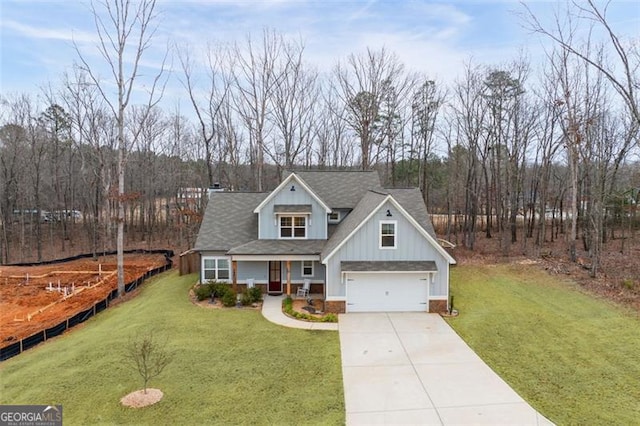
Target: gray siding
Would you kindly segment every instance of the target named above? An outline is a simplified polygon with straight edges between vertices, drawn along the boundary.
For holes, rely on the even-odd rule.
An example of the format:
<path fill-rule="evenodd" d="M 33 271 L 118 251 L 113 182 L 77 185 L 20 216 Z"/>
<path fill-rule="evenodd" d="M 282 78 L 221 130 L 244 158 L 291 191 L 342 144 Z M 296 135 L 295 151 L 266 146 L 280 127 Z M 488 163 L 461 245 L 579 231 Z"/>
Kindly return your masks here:
<path fill-rule="evenodd" d="M 432 260 L 436 262 L 438 271 L 435 275 L 434 282 L 430 289 L 430 298 L 443 298 L 447 297 L 448 269 L 448 262 L 418 231 L 410 222 L 389 203 L 385 203 L 378 212 L 371 217 L 329 260 L 327 265 L 327 296 L 332 297 L 345 297 L 345 285 L 342 281 L 340 263 L 342 261 L 409 261 Z M 397 221 L 396 234 L 396 249 L 379 249 L 379 224 L 380 220 L 392 220 Z M 391 211 L 392 217 L 386 217 L 387 208 Z"/>
<path fill-rule="evenodd" d="M 241 283 L 245 283 L 247 279 L 254 279 L 258 283 L 268 283 L 268 272 L 269 263 L 260 261 L 238 261 L 237 264 L 237 282 Z"/>
<path fill-rule="evenodd" d="M 237 279 L 239 283 L 245 283 L 247 279 L 254 279 L 256 283 L 268 283 L 268 272 L 269 262 L 255 261 L 239 261 L 237 267 L 238 275 Z M 324 282 L 325 276 L 325 266 L 318 262 L 314 262 L 314 275 L 311 277 L 302 277 L 301 272 L 301 261 L 291 261 L 291 281 L 297 283 L 302 283 L 305 278 L 310 278 L 314 282 Z M 285 284 L 287 279 L 286 262 L 282 262 L 281 277 L 281 281 Z"/>
<path fill-rule="evenodd" d="M 291 278 L 292 282 L 303 282 L 307 278 L 311 279 L 312 282 L 323 282 L 325 278 L 325 266 L 318 262 L 314 260 L 314 275 L 311 277 L 302 277 L 301 271 L 302 272 L 301 268 L 302 262 L 298 261 L 291 261 Z M 286 268 L 283 267 L 284 273 L 283 280 L 286 281 Z"/>
<path fill-rule="evenodd" d="M 279 239 L 278 231 L 279 227 L 274 214 L 274 205 L 278 204 L 293 205 L 304 204 L 312 206 L 311 220 L 307 225 L 307 239 L 327 239 L 327 215 L 325 211 L 312 195 L 307 192 L 298 182 L 293 182 L 297 191 L 290 191 L 290 184 L 283 188 L 266 204 L 262 208 L 259 215 L 259 239 Z"/>

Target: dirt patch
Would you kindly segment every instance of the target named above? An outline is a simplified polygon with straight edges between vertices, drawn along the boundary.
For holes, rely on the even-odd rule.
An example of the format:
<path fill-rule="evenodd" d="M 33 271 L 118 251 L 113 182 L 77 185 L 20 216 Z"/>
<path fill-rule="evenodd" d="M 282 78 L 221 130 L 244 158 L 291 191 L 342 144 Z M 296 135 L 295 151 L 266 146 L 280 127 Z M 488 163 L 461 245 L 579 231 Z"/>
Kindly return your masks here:
<path fill-rule="evenodd" d="M 0 266 L 0 347 L 4 347 L 44 329 L 52 327 L 80 312 L 88 309 L 107 297 L 110 292 L 117 288 L 116 256 L 105 256 L 94 259 L 81 259 L 68 262 L 37 266 Z M 142 276 L 150 270 L 163 266 L 166 261 L 164 255 L 156 254 L 126 254 L 124 268 L 125 282 L 130 282 Z"/>
<path fill-rule="evenodd" d="M 139 390 L 131 393 L 127 395 L 120 400 L 121 404 L 128 407 L 136 408 L 140 408 L 155 404 L 160 401 L 163 397 L 163 393 L 160 389 L 148 388 L 146 391 L 146 394 L 144 390 Z"/>

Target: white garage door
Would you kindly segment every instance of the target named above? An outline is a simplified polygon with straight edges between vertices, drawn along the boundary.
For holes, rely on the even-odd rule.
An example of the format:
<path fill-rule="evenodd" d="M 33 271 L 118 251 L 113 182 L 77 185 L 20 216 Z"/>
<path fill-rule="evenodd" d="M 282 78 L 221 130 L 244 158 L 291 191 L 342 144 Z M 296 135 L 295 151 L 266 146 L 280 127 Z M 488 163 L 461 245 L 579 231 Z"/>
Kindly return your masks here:
<path fill-rule="evenodd" d="M 407 311 L 428 311 L 428 274 L 422 273 L 399 273 L 346 273 L 347 285 L 346 292 L 347 301 L 346 312 L 376 312 Z"/>

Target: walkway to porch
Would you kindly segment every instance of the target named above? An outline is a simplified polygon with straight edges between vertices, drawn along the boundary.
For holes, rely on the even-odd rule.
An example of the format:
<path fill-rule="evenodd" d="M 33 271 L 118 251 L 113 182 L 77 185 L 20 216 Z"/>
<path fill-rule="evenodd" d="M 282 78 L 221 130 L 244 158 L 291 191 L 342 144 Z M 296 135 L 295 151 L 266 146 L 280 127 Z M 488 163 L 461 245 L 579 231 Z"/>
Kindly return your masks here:
<path fill-rule="evenodd" d="M 263 295 L 262 315 L 269 321 L 284 326 L 294 328 L 316 330 L 329 330 L 338 331 L 338 323 L 327 323 L 303 321 L 288 317 L 282 311 L 282 302 L 286 295 L 275 296 L 269 295 Z"/>

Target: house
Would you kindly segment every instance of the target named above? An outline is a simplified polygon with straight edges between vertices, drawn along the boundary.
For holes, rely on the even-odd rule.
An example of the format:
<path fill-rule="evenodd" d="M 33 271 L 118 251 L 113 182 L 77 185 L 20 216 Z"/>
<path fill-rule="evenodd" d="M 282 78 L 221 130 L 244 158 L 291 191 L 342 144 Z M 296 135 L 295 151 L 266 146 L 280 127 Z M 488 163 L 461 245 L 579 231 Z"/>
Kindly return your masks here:
<path fill-rule="evenodd" d="M 212 192 L 194 248 L 200 255 L 200 281 L 216 280 L 230 282 L 239 290 L 250 281 L 270 294 L 293 294 L 308 279 L 311 284 L 311 292 L 322 296 L 327 312 L 423 311 L 442 312 L 448 309 L 449 283 L 449 266 L 456 261 L 438 243 L 420 191 L 416 189 L 383 189 L 376 171 L 296 171 L 287 175 L 277 188 L 267 193 L 233 192 Z"/>

